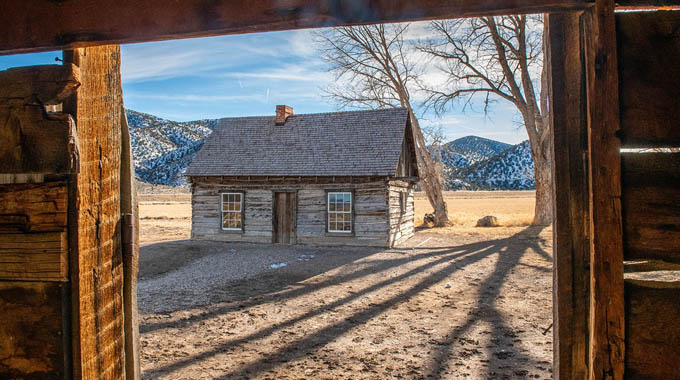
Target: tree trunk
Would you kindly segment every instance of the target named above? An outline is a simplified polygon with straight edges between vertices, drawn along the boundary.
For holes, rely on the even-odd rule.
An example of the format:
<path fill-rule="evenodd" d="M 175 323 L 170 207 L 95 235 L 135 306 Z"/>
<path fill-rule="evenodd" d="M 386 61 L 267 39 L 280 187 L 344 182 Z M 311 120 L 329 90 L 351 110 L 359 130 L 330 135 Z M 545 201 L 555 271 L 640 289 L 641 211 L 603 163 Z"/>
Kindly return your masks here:
<path fill-rule="evenodd" d="M 551 224 L 553 220 L 552 205 L 552 158 L 549 152 L 544 156 L 546 150 L 550 151 L 550 146 L 538 148 L 543 152 L 533 158 L 535 169 L 536 194 L 535 199 L 535 212 L 532 224 L 534 225 L 545 226 Z"/>
<path fill-rule="evenodd" d="M 538 138 L 534 145 L 536 145 L 536 149 L 532 149 L 535 169 L 536 194 L 534 219 L 532 225 L 546 226 L 553 222 L 553 204 L 552 200 L 553 192 L 553 179 L 552 175 L 554 154 L 552 149 L 553 133 L 552 119 L 550 113 L 548 94 L 552 93 L 552 79 L 551 75 L 552 71 L 549 50 L 549 32 L 548 27 L 549 23 L 547 17 L 544 21 L 543 36 L 543 45 L 544 59 L 541 76 L 541 84 L 540 101 L 537 105 L 539 112 L 536 122 L 540 122 L 538 130 Z"/>
<path fill-rule="evenodd" d="M 434 210 L 435 222 L 435 227 L 443 227 L 449 225 L 447 206 L 442 191 L 442 186 L 435 165 L 430 156 L 420 128 L 417 120 L 411 111 L 409 106 L 409 111 L 412 122 L 412 127 L 415 140 L 416 152 L 417 159 L 420 177 L 420 183 L 427 195 L 430 203 Z"/>

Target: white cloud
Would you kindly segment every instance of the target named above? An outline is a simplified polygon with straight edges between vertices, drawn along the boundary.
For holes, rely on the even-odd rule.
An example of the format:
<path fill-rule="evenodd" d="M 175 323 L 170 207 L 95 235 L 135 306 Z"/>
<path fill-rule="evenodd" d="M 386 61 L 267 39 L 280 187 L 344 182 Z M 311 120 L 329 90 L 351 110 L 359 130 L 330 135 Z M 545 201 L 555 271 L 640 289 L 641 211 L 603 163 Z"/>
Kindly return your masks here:
<path fill-rule="evenodd" d="M 278 80 L 312 82 L 326 82 L 333 78 L 326 72 L 319 70 L 311 69 L 303 64 L 304 65 L 287 65 L 281 68 L 269 68 L 262 70 L 247 72 L 237 72 L 231 71 L 219 75 L 220 77 L 233 78 L 257 79 Z"/>
<path fill-rule="evenodd" d="M 161 94 L 142 94 L 129 91 L 125 93 L 125 97 L 131 99 L 139 99 L 150 100 L 167 101 L 190 102 L 214 102 L 237 101 L 263 101 L 263 96 L 259 94 L 231 95 L 220 95 L 188 94 L 163 95 Z"/>

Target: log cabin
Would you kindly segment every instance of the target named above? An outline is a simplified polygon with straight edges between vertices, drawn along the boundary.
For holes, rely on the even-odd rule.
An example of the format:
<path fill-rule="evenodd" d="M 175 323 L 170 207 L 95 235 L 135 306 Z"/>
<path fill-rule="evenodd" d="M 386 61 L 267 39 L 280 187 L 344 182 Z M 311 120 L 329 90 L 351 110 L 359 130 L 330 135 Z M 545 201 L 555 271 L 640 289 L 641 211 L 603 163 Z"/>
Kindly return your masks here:
<path fill-rule="evenodd" d="M 680 153 L 655 152 L 649 148 L 680 148 L 680 75 L 679 0 L 285 0 L 186 0 L 162 5 L 152 0 L 24 0 L 4 3 L 0 17 L 0 55 L 64 49 L 64 69 L 47 67 L 34 75 L 21 70 L 5 74 L 0 89 L 0 120 L 12 119 L 2 134 L 21 138 L 24 148 L 3 160 L 0 223 L 0 311 L 0 379 L 140 379 L 136 288 L 138 251 L 137 224 L 128 130 L 122 111 L 119 44 L 194 37 L 357 24 L 533 13 L 547 13 L 546 70 L 550 71 L 554 158 L 554 212 L 553 366 L 555 379 L 677 379 L 680 356 L 680 209 Z M 60 114 L 39 113 L 41 105 L 63 104 Z M 36 127 L 52 123 L 54 131 Z M 17 139 L 1 140 L 16 147 Z M 17 128 L 28 133 L 14 136 Z M 629 149 L 646 149 L 644 154 Z"/>
<path fill-rule="evenodd" d="M 409 113 L 405 108 L 295 115 L 291 106 L 278 105 L 275 116 L 232 118 L 223 118 L 193 159 L 186 173 L 192 190 L 192 239 L 237 242 L 336 245 L 356 245 L 390 247 L 405 241 L 414 234 L 414 186 L 418 179 L 414 140 Z"/>

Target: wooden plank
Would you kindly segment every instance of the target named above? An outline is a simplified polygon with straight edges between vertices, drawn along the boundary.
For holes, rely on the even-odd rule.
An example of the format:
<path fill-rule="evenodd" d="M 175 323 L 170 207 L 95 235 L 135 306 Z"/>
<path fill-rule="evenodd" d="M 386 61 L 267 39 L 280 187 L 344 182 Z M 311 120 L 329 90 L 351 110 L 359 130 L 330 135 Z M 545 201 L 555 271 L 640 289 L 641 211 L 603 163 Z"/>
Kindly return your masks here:
<path fill-rule="evenodd" d="M 680 263 L 676 263 L 668 262 L 660 260 L 649 259 L 640 260 L 630 261 L 624 263 L 624 273 L 629 274 L 643 272 L 672 271 L 680 271 Z"/>
<path fill-rule="evenodd" d="M 383 203 L 383 208 L 387 202 L 388 209 L 376 214 L 383 219 L 387 216 L 389 220 L 388 226 L 389 230 L 388 242 L 390 247 L 405 241 L 412 236 L 414 233 L 413 184 L 400 181 L 390 181 L 387 188 L 388 192 L 386 202 Z M 405 197 L 401 196 L 405 193 Z"/>
<path fill-rule="evenodd" d="M 77 66 L 70 64 L 62 65 L 41 65 L 11 68 L 0 72 L 0 104 L 15 106 L 30 104 L 59 104 L 73 94 L 80 85 L 80 72 Z"/>
<path fill-rule="evenodd" d="M 619 128 L 618 78 L 616 54 L 616 38 L 613 0 L 596 0 L 596 6 L 584 12 L 585 60 L 588 130 L 590 213 L 590 260 L 589 379 L 603 379 L 622 380 L 624 367 L 624 310 L 623 287 L 623 246 L 621 208 L 620 142 L 617 137 Z"/>
<path fill-rule="evenodd" d="M 63 231 L 67 225 L 67 190 L 66 183 L 62 181 L 39 184 L 16 184 L 0 185 L 0 232 L 54 232 Z"/>
<path fill-rule="evenodd" d="M 616 6 L 617 10 L 662 10 L 677 9 L 680 4 L 677 0 L 618 0 Z"/>
<path fill-rule="evenodd" d="M 554 298 L 553 307 L 553 365 L 555 379 L 586 379 L 588 372 L 588 288 L 589 274 L 587 270 L 590 248 L 587 236 L 589 229 L 589 200 L 587 158 L 587 127 L 583 109 L 585 101 L 583 65 L 581 55 L 580 16 L 576 14 L 553 14 L 548 17 L 550 66 L 552 77 L 552 87 L 551 105 L 552 109 L 554 162 L 553 173 L 553 206 L 554 210 L 553 243 Z"/>
<path fill-rule="evenodd" d="M 673 281 L 669 282 L 633 280 L 625 280 L 626 312 L 626 379 L 678 379 L 678 363 L 680 363 L 680 307 L 680 281 Z"/>
<path fill-rule="evenodd" d="M 78 171 L 77 139 L 73 120 L 69 115 L 60 113 L 46 113 L 44 105 L 61 103 L 75 92 L 79 85 L 79 69 L 73 64 L 23 67 L 0 71 L 0 125 L 4 126 L 0 131 L 0 172 L 16 174 L 36 173 L 57 174 L 73 173 Z"/>
<path fill-rule="evenodd" d="M 0 234 L 0 280 L 8 280 L 12 281 L 23 280 L 68 282 L 68 249 L 65 232 L 54 232 L 52 233 L 20 234 Z"/>
<path fill-rule="evenodd" d="M 289 233 L 290 235 L 288 240 L 289 244 L 296 244 L 296 195 L 295 191 L 287 193 L 288 211 L 288 215 Z"/>
<path fill-rule="evenodd" d="M 677 122 L 680 118 L 680 71 L 676 69 L 680 64 L 680 35 L 676 32 L 680 26 L 680 12 L 676 11 L 666 12 L 625 12 L 616 14 L 619 75 L 622 142 L 623 147 L 680 147 L 680 130 L 677 126 Z"/>
<path fill-rule="evenodd" d="M 77 140 L 75 123 L 69 114 L 46 114 L 42 105 L 32 105 L 21 107 L 13 107 L 0 104 L 0 125 L 4 126 L 0 131 L 0 172 L 18 174 L 32 173 L 53 174 L 67 174 L 79 172 L 79 164 L 76 140 Z"/>
<path fill-rule="evenodd" d="M 387 236 L 382 237 L 373 237 L 361 239 L 349 237 L 333 237 L 329 236 L 317 237 L 307 237 L 298 235 L 298 244 L 310 244 L 324 246 L 363 246 L 388 247 Z"/>
<path fill-rule="evenodd" d="M 123 219 L 121 234 L 122 247 L 124 288 L 123 286 L 124 308 L 125 360 L 125 380 L 141 380 L 140 345 L 138 306 L 137 298 L 139 259 L 139 211 L 134 171 L 134 165 L 131 142 L 131 138 L 126 113 L 121 109 L 121 165 L 120 170 L 121 212 Z"/>
<path fill-rule="evenodd" d="M 199 240 L 213 241 L 230 242 L 238 242 L 261 243 L 265 244 L 272 243 L 272 237 L 271 233 L 267 235 L 230 234 L 217 234 L 211 233 L 201 234 L 197 233 L 192 235 L 192 239 Z"/>
<path fill-rule="evenodd" d="M 40 183 L 45 182 L 45 176 L 42 174 L 0 174 L 0 184 L 10 184 L 33 183 Z"/>
<path fill-rule="evenodd" d="M 64 61 L 78 66 L 81 74 L 81 84 L 75 96 L 62 104 L 65 112 L 74 115 L 78 127 L 81 164 L 80 173 L 73 178 L 74 188 L 71 196 L 74 200 L 73 215 L 69 231 L 75 231 L 69 242 L 73 253 L 69 260 L 73 263 L 71 277 L 73 282 L 74 368 L 74 378 L 123 378 L 125 371 L 124 312 L 123 307 L 123 258 L 122 254 L 120 181 L 122 140 L 121 125 L 123 107 L 120 73 L 120 48 L 116 46 L 104 46 L 64 52 Z"/>
<path fill-rule="evenodd" d="M 285 210 L 286 210 L 285 203 L 285 193 L 274 193 L 274 197 L 275 221 L 274 225 L 275 237 L 275 243 L 283 243 L 285 238 L 286 225 Z"/>
<path fill-rule="evenodd" d="M 22 27 L 7 27 L 0 36 L 0 54 L 9 54 L 90 46 L 97 44 L 116 44 L 193 37 L 354 24 L 446 18 L 515 13 L 540 13 L 559 10 L 582 9 L 589 4 L 583 0 L 518 0 L 510 1 L 488 0 L 462 0 L 453 2 L 446 0 L 413 1 L 409 0 L 366 0 L 347 2 L 328 0 L 294 0 L 283 2 L 272 0 L 217 0 L 213 1 L 189 0 L 167 4 L 151 0 L 73 0 L 69 1 L 25 0 L 6 3 L 0 15 L 0 24 Z"/>
<path fill-rule="evenodd" d="M 624 260 L 647 259 L 656 259 L 671 262 L 680 263 L 680 190 L 680 153 L 623 153 L 622 157 L 623 211 L 624 241 Z"/>
<path fill-rule="evenodd" d="M 68 350 L 62 329 L 65 316 L 63 299 L 68 296 L 65 284 L 53 282 L 0 282 L 0 341 L 0 379 L 60 379 L 69 378 L 65 365 Z"/>

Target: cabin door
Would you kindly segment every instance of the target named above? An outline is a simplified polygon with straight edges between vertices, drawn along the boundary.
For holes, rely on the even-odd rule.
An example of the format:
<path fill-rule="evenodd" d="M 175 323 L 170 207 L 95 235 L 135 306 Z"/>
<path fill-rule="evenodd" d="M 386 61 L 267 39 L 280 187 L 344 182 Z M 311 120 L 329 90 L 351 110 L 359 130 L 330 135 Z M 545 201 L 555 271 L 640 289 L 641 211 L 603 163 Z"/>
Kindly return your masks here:
<path fill-rule="evenodd" d="M 296 244 L 295 224 L 296 226 L 296 201 L 294 192 L 274 192 L 274 243 L 292 244 Z"/>

